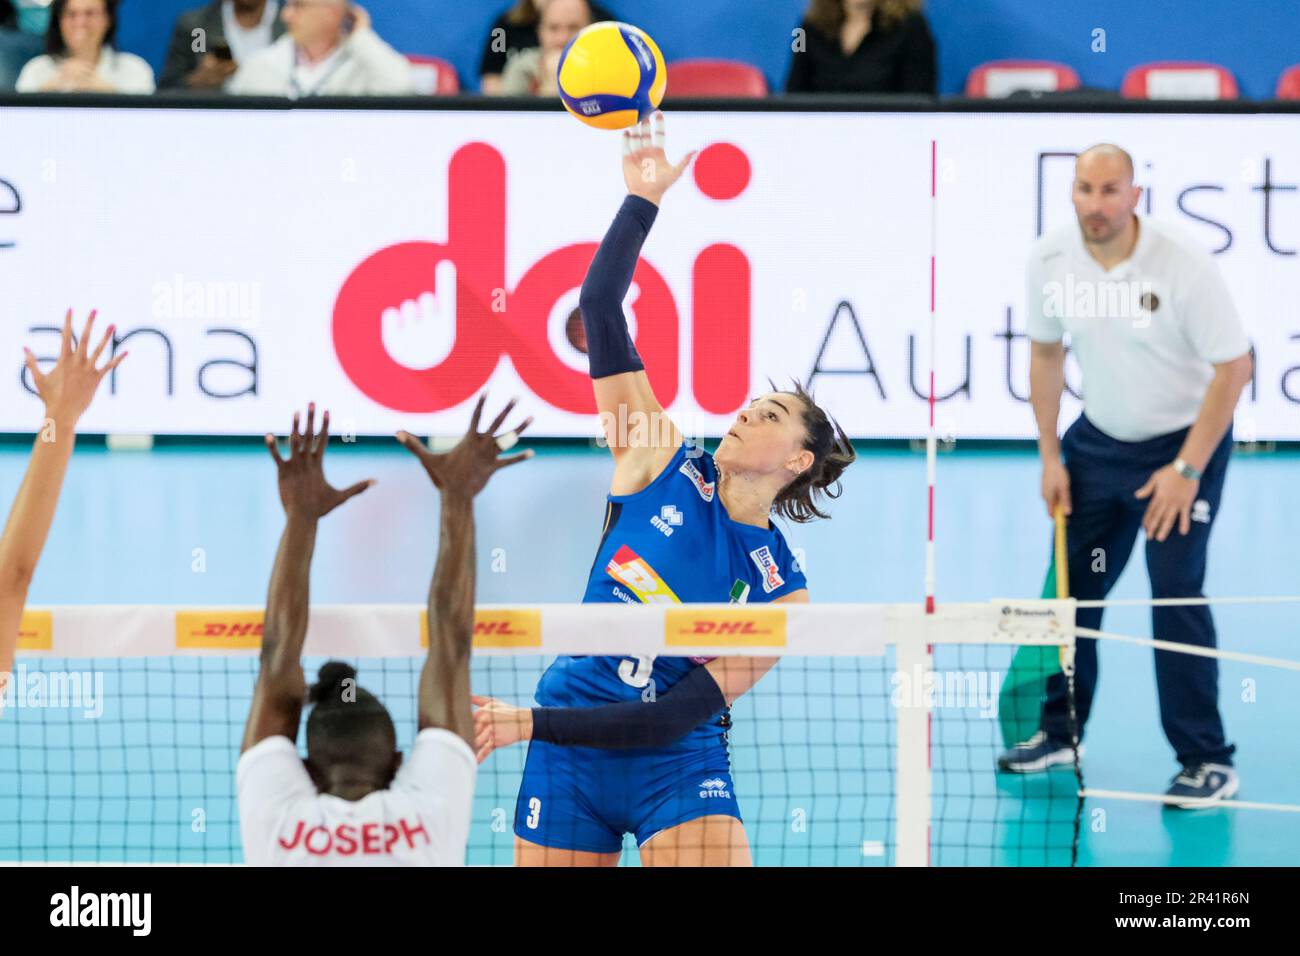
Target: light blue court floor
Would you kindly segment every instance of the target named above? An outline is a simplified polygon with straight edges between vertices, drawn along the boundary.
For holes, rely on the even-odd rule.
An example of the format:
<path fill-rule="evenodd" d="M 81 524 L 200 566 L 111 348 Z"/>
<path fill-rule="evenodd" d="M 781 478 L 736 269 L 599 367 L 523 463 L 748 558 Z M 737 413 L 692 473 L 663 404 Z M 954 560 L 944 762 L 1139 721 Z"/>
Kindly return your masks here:
<path fill-rule="evenodd" d="M 13 710 L 0 721 L 0 858 L 239 862 L 232 773 L 253 667 L 251 659 L 152 659 L 106 666 L 108 706 L 99 721 Z M 96 604 L 261 605 L 282 521 L 272 465 L 260 445 L 177 446 L 130 454 L 86 445 L 76 452 L 56 523 L 32 590 L 31 605 Z M 891 661 L 840 660 L 786 660 L 735 708 L 732 741 L 737 791 L 759 863 L 875 865 L 892 862 Z M 605 453 L 583 447 L 542 446 L 535 460 L 499 474 L 478 501 L 478 597 L 482 603 L 573 602 L 580 598 L 598 540 L 610 467 Z M 992 774 L 998 725 L 970 707 L 935 714 L 933 863 L 942 864 L 1067 864 L 1074 805 L 1072 773 L 1011 780 Z M 437 495 L 414 460 L 398 447 L 335 445 L 326 472 L 338 486 L 374 476 L 378 485 L 322 522 L 311 585 L 314 603 L 420 603 L 425 599 L 437 543 Z M 1047 558 L 1049 526 L 1039 501 L 1037 460 L 1030 451 L 968 448 L 940 456 L 937 506 L 938 590 L 941 602 L 1038 596 Z M 924 457 L 900 450 L 868 450 L 849 471 L 831 521 L 785 528 L 791 547 L 802 548 L 814 602 L 905 602 L 921 597 L 925 525 Z M 1176 813 L 1152 804 L 1092 799 L 1083 813 L 1079 863 L 1087 865 L 1293 865 L 1300 861 L 1300 814 L 1244 809 Z M 1207 591 L 1211 596 L 1300 594 L 1300 453 L 1236 455 L 1211 543 Z M 1158 722 L 1151 650 L 1112 642 L 1101 647 L 1101 679 L 1082 769 L 1089 787 L 1159 794 L 1177 769 Z M 1300 672 L 1227 661 L 1221 669 L 1220 701 L 1242 779 L 1242 800 L 1300 805 Z M 522 748 L 497 753 L 481 769 L 469 861 L 507 864 Z M 1300 661 L 1300 606 L 1217 607 L 1222 648 Z M 417 661 L 361 661 L 361 681 L 385 698 L 409 743 Z M 525 704 L 544 660 L 523 658 L 476 664 L 475 687 Z M 1001 672 L 1008 658 L 1004 649 L 938 649 L 937 667 Z M 26 464 L 26 446 L 0 445 L 0 501 L 7 510 Z M 1106 630 L 1149 637 L 1146 609 L 1117 608 L 1106 615 Z M 1145 563 L 1137 553 L 1112 597 L 1146 597 Z"/>

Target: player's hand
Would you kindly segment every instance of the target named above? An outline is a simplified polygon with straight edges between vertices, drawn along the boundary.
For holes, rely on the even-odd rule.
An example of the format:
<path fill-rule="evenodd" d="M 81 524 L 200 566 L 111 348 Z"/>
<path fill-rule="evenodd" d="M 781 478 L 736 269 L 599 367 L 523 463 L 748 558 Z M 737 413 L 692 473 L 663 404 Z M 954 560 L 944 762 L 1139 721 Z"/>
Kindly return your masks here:
<path fill-rule="evenodd" d="M 663 113 L 656 112 L 652 121 L 643 122 L 623 132 L 623 172 L 629 193 L 638 196 L 658 205 L 666 191 L 679 179 L 695 155 L 695 151 L 688 152 L 676 166 L 669 161 L 664 150 L 665 140 Z"/>
<path fill-rule="evenodd" d="M 328 441 L 329 412 L 324 413 L 319 434 L 315 433 L 315 404 L 309 404 L 305 430 L 300 431 L 300 413 L 294 412 L 293 429 L 288 439 L 289 457 L 281 457 L 275 436 L 269 433 L 264 437 L 277 468 L 278 485 L 281 501 L 287 515 L 316 520 L 326 515 L 346 501 L 375 484 L 373 479 L 359 482 L 345 489 L 335 489 L 323 477 L 323 457 Z"/>
<path fill-rule="evenodd" d="M 474 695 L 470 698 L 475 708 L 474 715 L 477 759 L 480 764 L 495 750 L 525 740 L 530 740 L 532 733 L 532 711 L 528 708 L 520 708 L 490 697 Z"/>
<path fill-rule="evenodd" d="M 75 348 L 72 335 L 72 310 L 68 309 L 63 326 L 60 356 L 54 368 L 43 374 L 38 367 L 35 356 L 29 349 L 25 349 L 25 362 L 36 391 L 44 403 L 46 418 L 66 426 L 73 426 L 87 409 L 103 377 L 122 362 L 128 353 L 124 352 L 100 368 L 96 367 L 115 330 L 111 324 L 97 346 L 91 352 L 90 343 L 96 312 L 91 311 Z"/>
<path fill-rule="evenodd" d="M 471 497 L 478 494 L 496 471 L 533 457 L 531 450 L 499 458 L 499 453 L 513 446 L 518 436 L 533 422 L 530 416 L 512 430 L 501 435 L 496 434 L 517 401 L 512 399 L 483 432 L 477 431 L 486 398 L 483 394 L 476 405 L 468 432 L 451 451 L 439 454 L 429 451 L 416 437 L 405 431 L 398 432 L 396 437 L 400 443 L 418 457 L 435 486 L 445 493 L 452 492 Z"/>
<path fill-rule="evenodd" d="M 1134 493 L 1136 498 L 1149 501 L 1143 520 L 1143 527 L 1148 537 L 1164 543 L 1177 520 L 1180 534 L 1185 535 L 1190 531 L 1190 512 L 1199 487 L 1199 481 L 1183 477 L 1170 464 L 1154 472 L 1145 484 Z"/>
<path fill-rule="evenodd" d="M 1070 491 L 1070 478 L 1067 470 L 1060 460 L 1044 461 L 1041 480 L 1041 494 L 1046 506 L 1048 517 L 1054 517 L 1056 506 L 1060 504 L 1066 516 L 1070 516 L 1072 509 Z"/>

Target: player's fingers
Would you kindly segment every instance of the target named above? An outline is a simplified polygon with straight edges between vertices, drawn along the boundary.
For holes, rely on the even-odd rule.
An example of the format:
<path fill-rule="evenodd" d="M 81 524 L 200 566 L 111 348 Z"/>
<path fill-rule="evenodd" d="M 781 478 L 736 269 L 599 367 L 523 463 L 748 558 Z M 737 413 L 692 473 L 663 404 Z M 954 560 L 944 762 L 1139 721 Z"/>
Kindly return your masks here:
<path fill-rule="evenodd" d="M 507 416 L 517 403 L 518 397 L 511 399 L 507 404 L 495 418 L 486 430 L 486 434 L 490 435 L 494 435 L 501 426 Z"/>
<path fill-rule="evenodd" d="M 396 439 L 406 448 L 422 460 L 430 456 L 430 453 L 420 440 L 419 438 L 408 432 L 403 430 L 396 433 Z"/>
<path fill-rule="evenodd" d="M 72 325 L 73 311 L 70 307 L 66 312 L 62 330 L 60 360 L 66 359 L 72 355 Z"/>
<path fill-rule="evenodd" d="M 329 434 L 329 423 L 330 421 L 329 410 L 323 412 L 320 432 L 318 433 L 314 450 L 318 457 L 323 454 L 328 442 Z"/>
<path fill-rule="evenodd" d="M 1135 493 L 1135 498 L 1142 499 L 1148 498 L 1152 493 L 1154 486 L 1154 477 L 1152 477 L 1140 488 Z"/>
<path fill-rule="evenodd" d="M 534 422 L 534 416 L 530 416 L 513 429 L 513 433 L 517 436 L 521 434 Z"/>
<path fill-rule="evenodd" d="M 486 393 L 482 393 L 473 411 L 469 430 L 473 433 L 477 433 L 479 429 L 479 425 L 483 408 L 486 400 Z"/>
<path fill-rule="evenodd" d="M 284 465 L 284 459 L 281 455 L 276 438 L 273 434 L 269 433 L 265 435 L 264 440 L 271 455 L 278 465 Z"/>
<path fill-rule="evenodd" d="M 82 333 L 77 345 L 76 354 L 82 356 L 87 356 L 89 349 L 90 334 L 93 328 L 94 322 L 98 311 L 92 309 L 83 327 Z"/>
<path fill-rule="evenodd" d="M 287 439 L 288 450 L 290 458 L 294 457 L 301 451 L 301 441 L 300 424 L 301 416 L 300 412 L 295 411 L 292 422 L 292 427 Z"/>
<path fill-rule="evenodd" d="M 108 362 L 100 372 L 101 378 L 116 369 L 125 359 L 129 355 L 129 351 L 124 351 Z"/>
<path fill-rule="evenodd" d="M 674 166 L 674 174 L 677 178 L 683 174 L 697 153 L 697 150 L 690 150 L 679 163 Z"/>
<path fill-rule="evenodd" d="M 368 479 L 357 483 L 345 489 L 340 492 L 340 504 L 365 491 L 377 482 L 373 479 Z"/>
<path fill-rule="evenodd" d="M 309 402 L 305 429 L 303 436 L 305 448 L 309 451 L 314 450 L 315 425 L 316 409 L 314 402 Z"/>
<path fill-rule="evenodd" d="M 24 347 L 25 356 L 24 361 L 32 379 L 33 385 L 39 392 L 45 376 L 40 372 L 34 353 L 28 348 Z"/>
<path fill-rule="evenodd" d="M 1185 535 L 1189 533 L 1190 529 L 1190 510 L 1191 506 L 1190 503 L 1183 506 L 1179 515 L 1179 530 L 1181 535 Z"/>
<path fill-rule="evenodd" d="M 106 330 L 100 342 L 91 355 L 90 360 L 92 366 L 97 365 L 102 354 L 115 331 L 115 325 L 110 325 Z"/>
<path fill-rule="evenodd" d="M 528 449 L 518 454 L 497 459 L 494 465 L 495 470 L 499 470 L 532 458 L 535 452 L 531 449 Z"/>
<path fill-rule="evenodd" d="M 664 149 L 666 141 L 665 134 L 665 121 L 664 114 L 660 111 L 656 111 L 653 116 L 652 137 L 652 141 L 655 148 Z"/>
<path fill-rule="evenodd" d="M 625 129 L 622 134 L 622 153 L 624 157 L 630 157 L 634 151 L 632 142 L 632 138 L 630 129 Z"/>
<path fill-rule="evenodd" d="M 485 706 L 496 701 L 491 696 L 471 695 L 471 703 L 478 706 Z"/>

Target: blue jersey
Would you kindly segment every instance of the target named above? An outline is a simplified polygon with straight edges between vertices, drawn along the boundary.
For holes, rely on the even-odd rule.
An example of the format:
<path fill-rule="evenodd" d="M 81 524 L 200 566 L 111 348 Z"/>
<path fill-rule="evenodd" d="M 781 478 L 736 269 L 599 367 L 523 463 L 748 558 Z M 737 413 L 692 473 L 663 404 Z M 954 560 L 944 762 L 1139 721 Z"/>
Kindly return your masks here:
<path fill-rule="evenodd" d="M 717 470 L 711 454 L 684 442 L 665 469 L 642 491 L 629 495 L 608 495 L 604 533 L 590 575 L 582 603 L 764 603 L 806 587 L 806 579 L 780 531 L 770 521 L 765 529 L 732 521 L 717 494 Z M 587 706 L 642 698 L 653 679 L 655 694 L 664 692 L 702 660 L 681 657 L 637 658 L 560 656 L 539 681 L 536 697 L 540 706 Z M 710 734 L 707 724 L 699 732 Z"/>

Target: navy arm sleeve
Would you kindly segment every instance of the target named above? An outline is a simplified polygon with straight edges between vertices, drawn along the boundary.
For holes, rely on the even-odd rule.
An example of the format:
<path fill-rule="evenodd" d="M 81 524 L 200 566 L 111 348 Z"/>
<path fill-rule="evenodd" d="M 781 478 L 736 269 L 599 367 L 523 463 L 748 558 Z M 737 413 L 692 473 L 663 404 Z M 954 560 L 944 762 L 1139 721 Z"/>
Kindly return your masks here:
<path fill-rule="evenodd" d="M 533 739 L 564 746 L 581 746 L 605 749 L 660 748 L 670 746 L 726 708 L 726 701 L 718 685 L 705 666 L 697 666 L 667 691 L 650 702 L 637 700 L 589 707 L 565 708 L 533 708 Z"/>
<path fill-rule="evenodd" d="M 622 304 L 632 280 L 642 245 L 657 215 L 657 207 L 646 199 L 628 195 L 596 252 L 582 286 L 579 304 L 585 331 L 591 378 L 595 379 L 626 372 L 645 370 L 629 334 Z"/>

